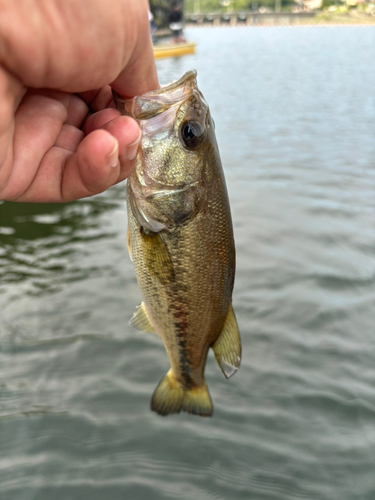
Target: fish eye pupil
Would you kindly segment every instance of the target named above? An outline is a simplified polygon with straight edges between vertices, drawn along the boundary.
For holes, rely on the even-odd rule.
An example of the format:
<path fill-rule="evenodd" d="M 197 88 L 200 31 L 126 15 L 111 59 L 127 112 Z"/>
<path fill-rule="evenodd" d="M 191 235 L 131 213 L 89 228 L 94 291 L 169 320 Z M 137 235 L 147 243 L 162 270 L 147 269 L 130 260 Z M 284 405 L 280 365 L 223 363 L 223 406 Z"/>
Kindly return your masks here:
<path fill-rule="evenodd" d="M 182 135 L 182 139 L 186 147 L 191 148 L 196 147 L 203 141 L 204 135 L 204 129 L 200 123 L 192 121 L 190 122 L 186 122 L 182 125 L 181 129 Z"/>
<path fill-rule="evenodd" d="M 195 132 L 193 127 L 191 124 L 187 124 L 184 129 L 184 137 L 189 140 L 194 138 L 195 136 Z"/>

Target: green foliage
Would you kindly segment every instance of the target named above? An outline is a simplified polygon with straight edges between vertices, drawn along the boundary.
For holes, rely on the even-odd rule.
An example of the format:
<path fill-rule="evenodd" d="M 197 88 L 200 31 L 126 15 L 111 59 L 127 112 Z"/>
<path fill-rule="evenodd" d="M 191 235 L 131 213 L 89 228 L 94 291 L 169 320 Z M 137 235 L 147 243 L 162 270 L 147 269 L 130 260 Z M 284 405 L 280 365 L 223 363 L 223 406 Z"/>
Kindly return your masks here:
<path fill-rule="evenodd" d="M 221 4 L 219 0 L 185 0 L 185 12 L 194 12 L 196 6 L 198 4 L 200 12 L 225 12 L 229 9 L 234 11 L 243 10 L 248 10 L 250 2 L 249 0 L 231 0 L 229 7 Z"/>
<path fill-rule="evenodd" d="M 231 0 L 229 6 L 223 6 L 220 0 L 185 0 L 185 12 L 190 13 L 195 12 L 195 8 L 199 6 L 199 12 L 202 13 L 225 12 L 230 12 L 247 11 L 253 8 L 257 9 L 262 6 L 269 8 L 273 10 L 275 6 L 275 0 Z M 282 0 L 282 8 L 294 4 L 294 0 Z"/>
<path fill-rule="evenodd" d="M 323 0 L 322 7 L 324 9 L 336 4 L 337 2 L 337 0 Z"/>
<path fill-rule="evenodd" d="M 225 0 L 154 0 L 150 0 L 150 6 L 155 18 L 155 22 L 160 27 L 168 26 L 168 16 L 172 9 L 173 4 L 176 3 L 183 7 L 185 13 L 194 13 L 197 8 L 200 13 L 229 12 L 235 12 L 252 10 L 263 6 L 273 11 L 275 7 L 275 0 L 230 0 L 229 5 L 225 5 Z M 282 10 L 288 10 L 295 2 L 295 0 L 281 0 L 281 6 Z M 328 2 L 327 6 L 335 4 L 335 0 L 322 0 Z"/>
<path fill-rule="evenodd" d="M 168 17 L 171 11 L 172 11 L 173 5 L 178 4 L 182 9 L 184 4 L 183 0 L 150 0 L 150 8 L 154 16 L 154 21 L 158 27 L 166 27 L 168 24 Z"/>
<path fill-rule="evenodd" d="M 322 7 L 322 9 L 327 9 L 327 8 L 332 6 L 336 6 L 336 11 L 334 12 L 340 13 L 344 13 L 348 12 L 348 7 L 345 3 L 344 0 L 323 0 Z"/>

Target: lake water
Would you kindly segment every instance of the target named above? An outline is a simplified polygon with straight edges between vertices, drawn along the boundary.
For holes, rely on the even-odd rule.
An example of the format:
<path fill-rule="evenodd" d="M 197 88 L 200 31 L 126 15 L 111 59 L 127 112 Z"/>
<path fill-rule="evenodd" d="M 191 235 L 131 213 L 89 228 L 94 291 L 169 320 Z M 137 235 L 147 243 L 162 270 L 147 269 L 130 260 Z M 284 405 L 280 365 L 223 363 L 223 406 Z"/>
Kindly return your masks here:
<path fill-rule="evenodd" d="M 170 365 L 160 339 L 134 330 L 127 324 L 141 297 L 126 249 L 125 185 L 116 186 L 101 196 L 65 205 L 0 204 L 0 500 L 162 500 L 166 499 L 197 500 L 374 500 L 375 492 L 375 27 L 335 27 L 229 28 L 188 30 L 188 38 L 197 41 L 197 55 L 157 62 L 162 84 L 180 77 L 189 67 L 197 68 L 199 85 L 211 107 L 226 175 L 233 216 L 237 251 L 237 273 L 233 300 L 243 340 L 243 366 L 231 380 L 225 380 L 210 353 L 205 373 L 216 410 L 211 420 L 183 414 L 162 418 L 148 410 L 153 390 Z"/>

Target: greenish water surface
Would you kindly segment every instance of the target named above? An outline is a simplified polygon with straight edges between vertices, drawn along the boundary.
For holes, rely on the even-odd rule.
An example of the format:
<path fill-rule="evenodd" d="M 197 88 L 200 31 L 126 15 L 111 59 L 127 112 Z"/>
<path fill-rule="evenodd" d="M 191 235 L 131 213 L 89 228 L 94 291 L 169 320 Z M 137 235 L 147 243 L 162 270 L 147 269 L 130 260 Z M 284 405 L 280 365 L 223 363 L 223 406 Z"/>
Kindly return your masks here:
<path fill-rule="evenodd" d="M 210 354 L 205 372 L 215 408 L 212 420 L 183 414 L 162 418 L 148 410 L 154 387 L 168 369 L 168 358 L 158 337 L 133 330 L 128 321 L 141 298 L 126 248 L 126 208 L 124 183 L 101 195 L 66 205 L 0 204 L 0 500 L 160 500 L 169 499 L 192 500 L 371 500 L 375 499 L 375 232 L 375 27 L 336 27 L 201 29 L 187 31 L 188 38 L 198 42 L 196 55 L 157 62 L 162 84 L 178 78 L 190 67 L 198 69 L 198 81 L 214 116 L 231 202 L 237 250 L 237 271 L 233 302 L 243 340 L 243 361 L 239 372 L 227 382 Z"/>

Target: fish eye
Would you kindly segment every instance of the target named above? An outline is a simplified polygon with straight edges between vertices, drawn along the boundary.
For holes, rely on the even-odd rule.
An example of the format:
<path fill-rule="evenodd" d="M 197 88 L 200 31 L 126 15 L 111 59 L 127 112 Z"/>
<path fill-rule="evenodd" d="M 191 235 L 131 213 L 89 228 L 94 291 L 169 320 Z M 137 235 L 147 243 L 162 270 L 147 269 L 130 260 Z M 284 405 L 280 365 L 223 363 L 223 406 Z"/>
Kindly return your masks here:
<path fill-rule="evenodd" d="M 205 131 L 203 127 L 199 122 L 195 121 L 190 121 L 183 123 L 180 129 L 181 134 L 181 138 L 185 146 L 189 148 L 194 148 L 198 146 L 203 141 L 204 137 L 204 133 Z"/>

